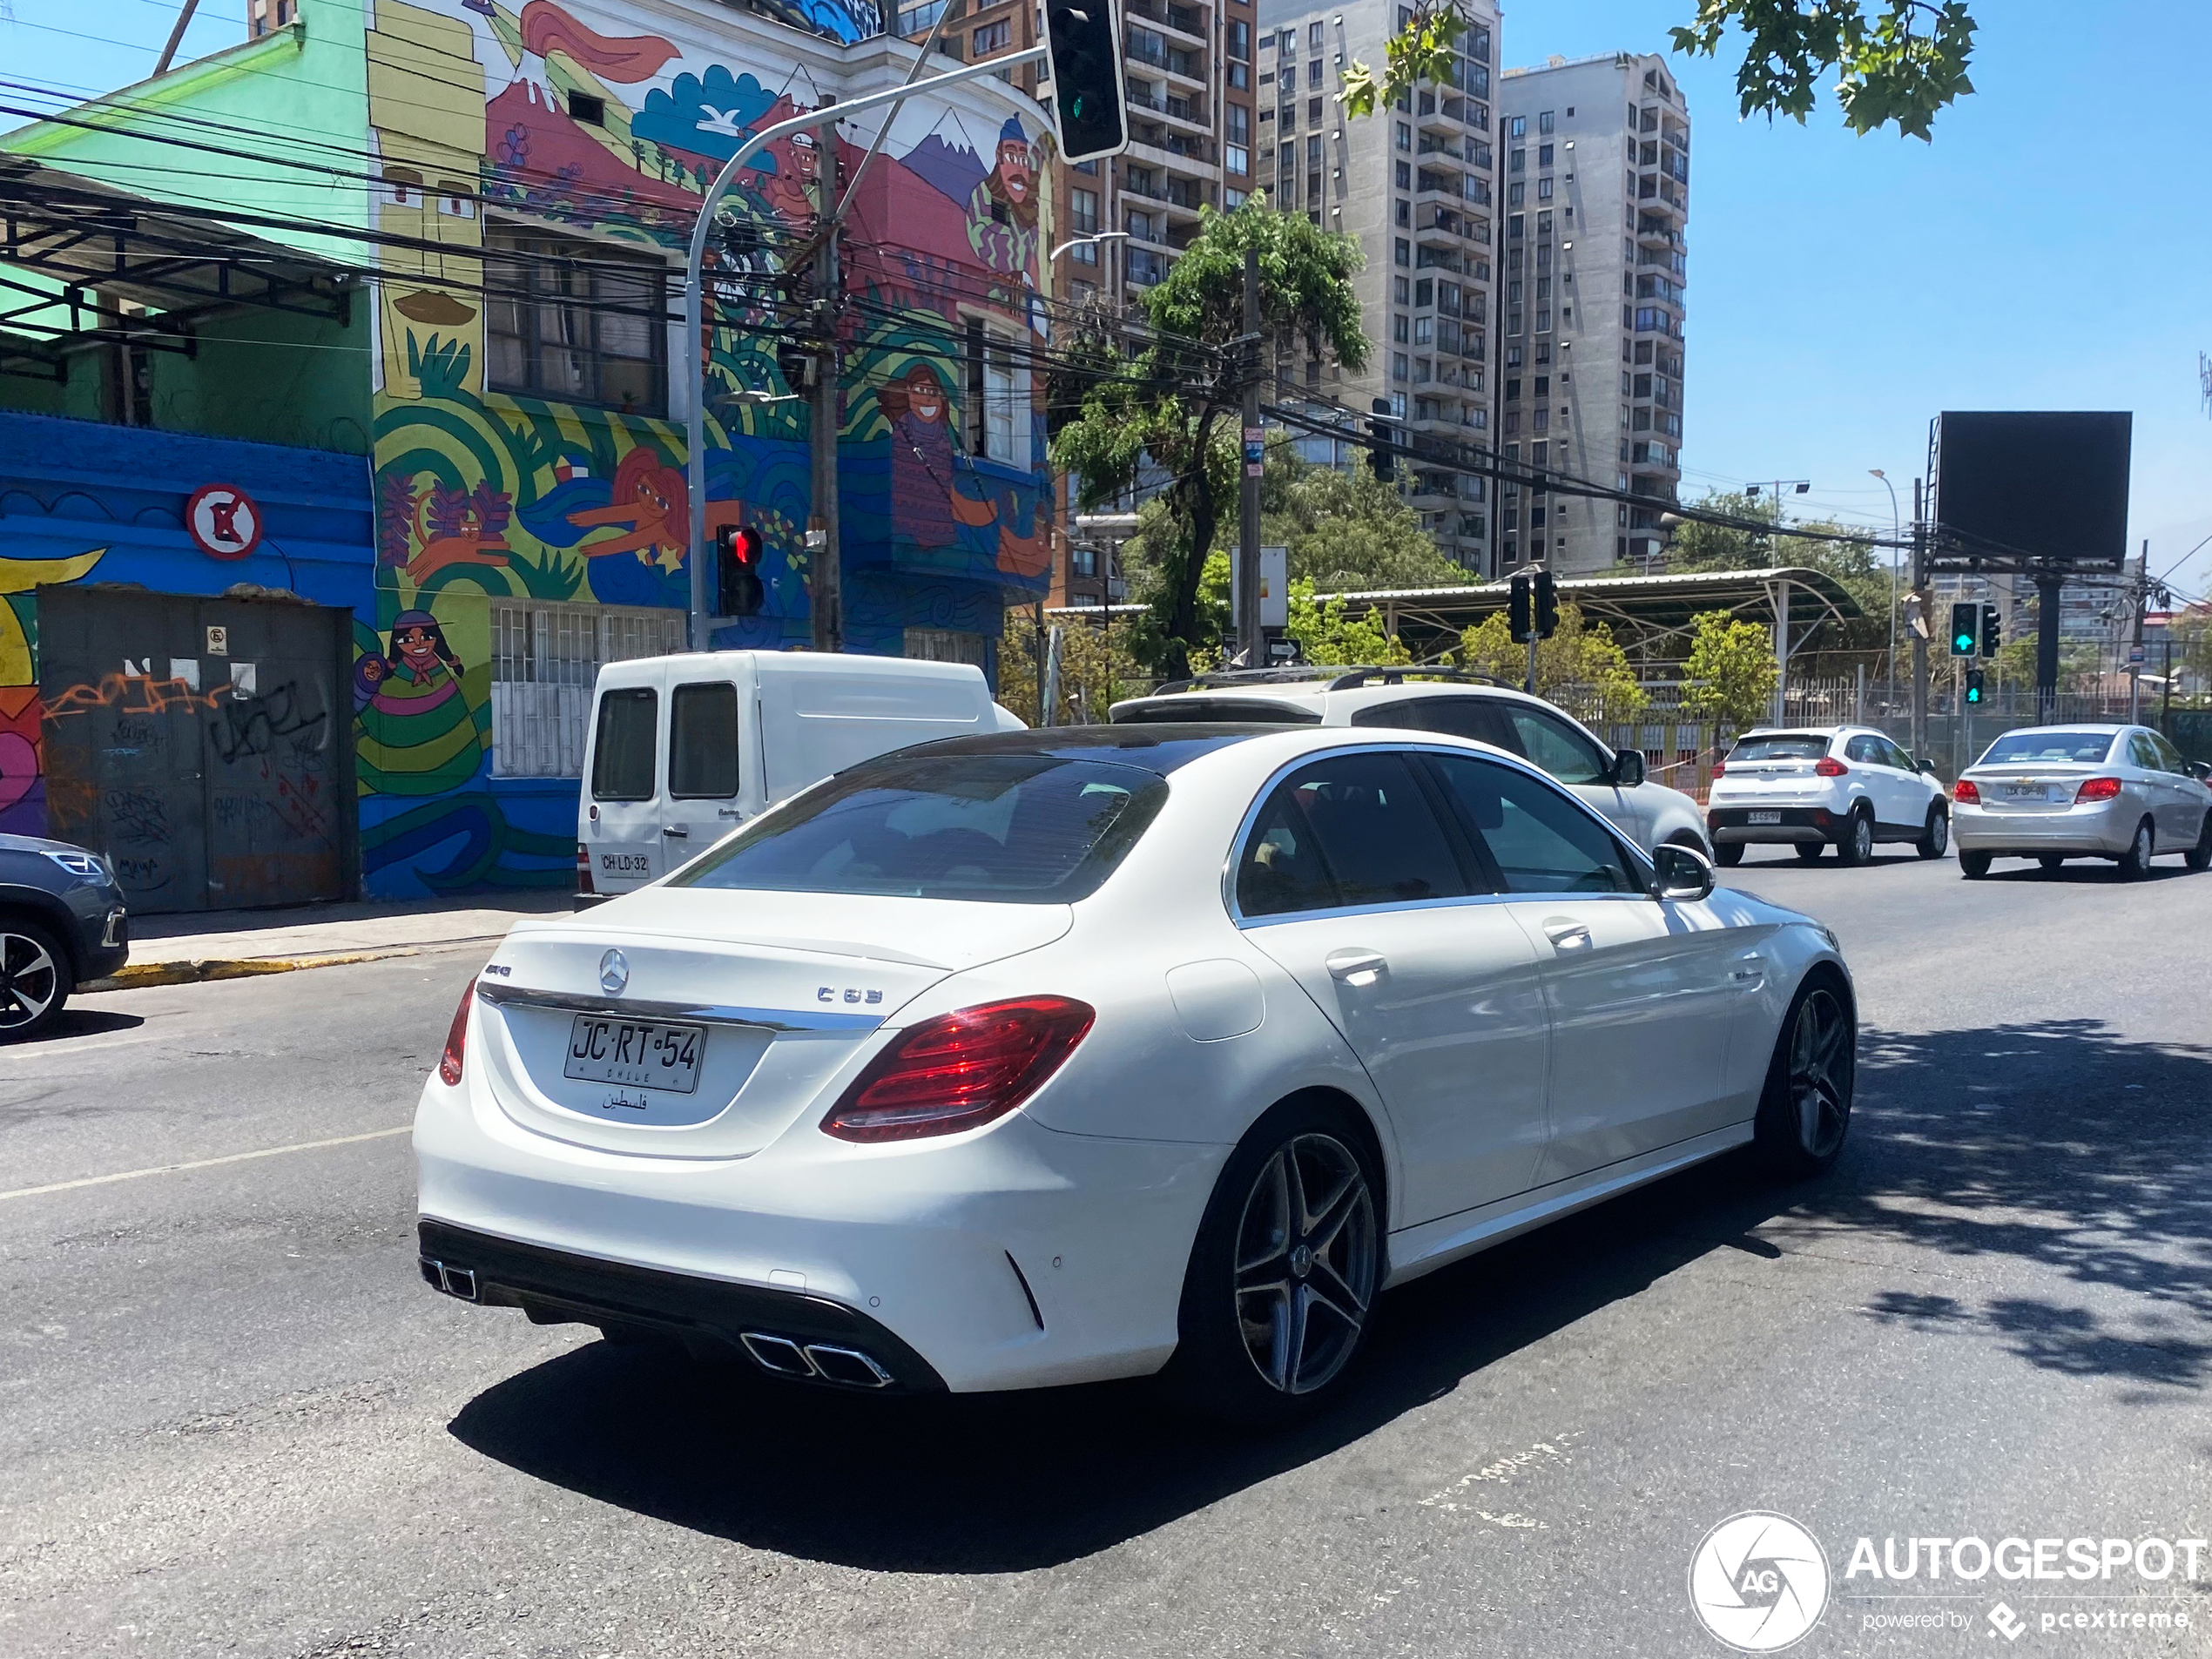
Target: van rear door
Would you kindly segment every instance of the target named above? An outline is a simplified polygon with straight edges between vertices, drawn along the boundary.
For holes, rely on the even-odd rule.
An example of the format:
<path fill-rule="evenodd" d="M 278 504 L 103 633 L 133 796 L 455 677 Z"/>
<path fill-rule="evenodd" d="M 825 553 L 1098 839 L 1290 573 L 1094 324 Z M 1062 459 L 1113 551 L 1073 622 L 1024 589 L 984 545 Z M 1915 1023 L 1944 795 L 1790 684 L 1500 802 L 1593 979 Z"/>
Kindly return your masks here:
<path fill-rule="evenodd" d="M 665 795 L 662 827 L 664 870 L 671 870 L 708 848 L 766 806 L 758 733 L 756 678 L 750 653 L 719 653 L 671 658 L 668 676 L 668 735 Z"/>
<path fill-rule="evenodd" d="M 663 849 L 662 758 L 666 725 L 664 663 L 658 659 L 641 659 L 603 667 L 597 685 L 586 768 L 584 810 L 580 838 L 586 845 L 595 890 L 602 894 L 627 893 L 654 880 L 669 867 Z"/>

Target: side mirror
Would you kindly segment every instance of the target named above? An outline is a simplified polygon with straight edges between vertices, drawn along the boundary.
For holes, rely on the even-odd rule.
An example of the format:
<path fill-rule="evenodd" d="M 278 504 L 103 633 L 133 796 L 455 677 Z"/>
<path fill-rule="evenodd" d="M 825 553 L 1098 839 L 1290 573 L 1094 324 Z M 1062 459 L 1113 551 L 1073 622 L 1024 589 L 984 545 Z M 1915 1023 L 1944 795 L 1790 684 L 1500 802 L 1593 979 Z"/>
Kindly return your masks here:
<path fill-rule="evenodd" d="M 1689 902 L 1703 900 L 1711 894 L 1716 882 L 1714 866 L 1703 851 L 1672 842 L 1661 844 L 1652 852 L 1655 876 L 1650 895 L 1656 900 Z"/>
<path fill-rule="evenodd" d="M 1921 772 L 1932 777 L 1937 775 L 1937 771 L 1933 759 L 1923 759 L 1919 762 L 1919 768 Z"/>
<path fill-rule="evenodd" d="M 2189 774 L 2200 781 L 2212 781 L 2212 764 L 2194 761 L 2186 763 Z"/>
<path fill-rule="evenodd" d="M 1647 772 L 1645 759 L 1639 750 L 1624 750 L 1616 754 L 1612 772 L 1611 782 L 1617 787 L 1632 788 L 1639 786 L 1646 780 Z"/>

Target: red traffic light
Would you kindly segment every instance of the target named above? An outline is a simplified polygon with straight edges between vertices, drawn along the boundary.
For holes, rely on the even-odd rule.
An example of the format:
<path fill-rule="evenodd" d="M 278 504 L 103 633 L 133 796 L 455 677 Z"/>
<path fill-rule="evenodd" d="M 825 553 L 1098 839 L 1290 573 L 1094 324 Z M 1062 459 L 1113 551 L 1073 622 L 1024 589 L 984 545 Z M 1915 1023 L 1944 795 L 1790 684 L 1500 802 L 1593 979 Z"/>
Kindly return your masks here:
<path fill-rule="evenodd" d="M 722 525 L 716 530 L 716 571 L 718 615 L 749 617 L 759 613 L 766 597 L 759 571 L 765 543 L 759 529 L 746 525 Z"/>

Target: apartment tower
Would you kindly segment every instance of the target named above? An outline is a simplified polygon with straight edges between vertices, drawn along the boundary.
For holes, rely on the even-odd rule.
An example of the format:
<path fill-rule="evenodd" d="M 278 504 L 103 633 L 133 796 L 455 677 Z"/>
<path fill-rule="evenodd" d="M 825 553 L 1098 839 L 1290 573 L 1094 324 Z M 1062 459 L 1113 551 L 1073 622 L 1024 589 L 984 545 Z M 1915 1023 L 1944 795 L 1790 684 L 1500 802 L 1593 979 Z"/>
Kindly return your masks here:
<path fill-rule="evenodd" d="M 1661 57 L 1626 52 L 1504 71 L 1499 81 L 1499 145 L 1504 167 L 1496 438 L 1507 459 L 1648 497 L 1651 505 L 1631 505 L 1540 489 L 1502 489 L 1496 505 L 1501 569 L 1541 558 L 1556 575 L 1584 575 L 1621 563 L 1648 567 L 1661 553 L 1660 514 L 1677 498 L 1683 362 L 1689 117 L 1683 98 Z"/>
<path fill-rule="evenodd" d="M 1412 17 L 1398 0 L 1366 0 L 1318 8 L 1301 0 L 1274 0 L 1263 5 L 1259 57 L 1258 167 L 1273 205 L 1359 239 L 1366 259 L 1357 281 L 1372 356 L 1363 375 L 1343 376 L 1305 354 L 1304 342 L 1278 342 L 1278 397 L 1305 396 L 1315 411 L 1362 422 L 1380 397 L 1411 435 L 1450 457 L 1490 440 L 1493 415 L 1491 304 L 1494 250 L 1491 84 L 1498 17 L 1488 0 L 1474 0 L 1451 79 L 1422 86 L 1395 107 L 1348 120 L 1336 99 L 1350 63 L 1383 64 L 1387 42 Z M 1445 554 L 1480 575 L 1494 571 L 1488 482 L 1479 473 L 1416 460 L 1402 470 L 1412 504 Z M 1365 454 L 1324 437 L 1300 444 L 1313 459 L 1339 462 Z"/>

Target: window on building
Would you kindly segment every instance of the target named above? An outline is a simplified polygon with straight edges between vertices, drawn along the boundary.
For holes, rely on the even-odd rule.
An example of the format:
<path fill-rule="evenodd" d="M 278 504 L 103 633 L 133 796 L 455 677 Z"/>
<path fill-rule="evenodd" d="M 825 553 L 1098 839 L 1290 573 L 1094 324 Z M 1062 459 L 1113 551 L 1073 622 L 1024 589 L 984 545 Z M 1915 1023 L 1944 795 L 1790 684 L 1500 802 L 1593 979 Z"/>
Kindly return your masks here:
<path fill-rule="evenodd" d="M 1251 57 L 1251 33 L 1250 23 L 1241 20 L 1233 19 L 1227 22 L 1225 32 L 1226 56 L 1232 60 L 1249 61 Z"/>
<path fill-rule="evenodd" d="M 492 647 L 491 699 L 493 776 L 519 778 L 581 778 L 588 718 L 599 667 L 606 663 L 682 651 L 685 621 L 681 611 L 498 600 L 490 606 Z"/>
<path fill-rule="evenodd" d="M 1399 238 L 1394 240 L 1393 262 L 1399 266 L 1410 266 L 1412 263 L 1410 242 L 1408 239 Z"/>
<path fill-rule="evenodd" d="M 1413 344 L 1426 346 L 1433 343 L 1433 318 L 1422 316 L 1416 319 L 1414 324 Z"/>
<path fill-rule="evenodd" d="M 1307 99 L 1306 118 L 1309 124 L 1319 124 L 1323 118 L 1324 108 L 1324 100 L 1318 97 Z"/>
<path fill-rule="evenodd" d="M 1548 111 L 1540 112 L 1538 118 L 1538 130 L 1541 134 L 1552 134 L 1554 130 L 1554 112 Z"/>
<path fill-rule="evenodd" d="M 1400 190 L 1410 190 L 1412 186 L 1412 171 L 1410 163 L 1399 161 L 1394 164 L 1394 186 Z"/>
<path fill-rule="evenodd" d="M 1010 44 L 1010 19 L 1002 18 L 978 28 L 973 31 L 971 60 L 979 59 L 1006 51 Z"/>
<path fill-rule="evenodd" d="M 1028 466 L 1031 459 L 1020 440 L 1029 429 L 1029 375 L 1027 365 L 1017 360 L 1012 341 L 973 317 L 967 323 L 967 387 L 968 408 L 966 421 L 968 453 L 1011 466 Z"/>
<path fill-rule="evenodd" d="M 1406 199 L 1399 199 L 1395 201 L 1394 207 L 1395 223 L 1400 226 L 1410 226 L 1411 212 L 1411 205 Z"/>
<path fill-rule="evenodd" d="M 1515 181 L 1509 184 L 1507 188 L 1507 206 L 1516 207 L 1523 206 L 1525 201 L 1525 184 L 1520 181 Z"/>
<path fill-rule="evenodd" d="M 1554 145 L 1548 143 L 1538 146 L 1538 167 L 1542 168 L 1549 168 L 1554 165 Z"/>
<path fill-rule="evenodd" d="M 1400 123 L 1395 126 L 1395 147 L 1400 152 L 1410 152 L 1413 148 L 1412 130 L 1408 125 Z"/>
<path fill-rule="evenodd" d="M 1076 188 L 1070 192 L 1070 229 L 1077 235 L 1089 235 L 1098 231 L 1099 192 L 1087 189 Z"/>
<path fill-rule="evenodd" d="M 1318 19 L 1312 22 L 1309 26 L 1309 49 L 1317 51 L 1322 49 L 1325 43 L 1323 22 Z"/>
<path fill-rule="evenodd" d="M 1410 293 L 1409 280 L 1402 275 L 1393 278 L 1393 298 L 1398 304 L 1403 305 L 1410 303 L 1409 296 Z"/>
<path fill-rule="evenodd" d="M 1409 328 L 1408 319 L 1403 314 L 1397 314 L 1393 316 L 1393 337 L 1396 343 L 1409 343 Z"/>
<path fill-rule="evenodd" d="M 606 407 L 633 414 L 661 415 L 666 412 L 667 267 L 661 262 L 605 245 L 493 222 L 485 226 L 485 283 L 502 295 L 489 303 L 487 382 L 492 390 Z"/>
<path fill-rule="evenodd" d="M 1407 380 L 1409 373 L 1408 356 L 1404 353 L 1393 353 L 1392 362 L 1393 380 L 1402 381 Z"/>
<path fill-rule="evenodd" d="M 1243 205 L 1248 199 L 1248 192 L 1238 189 L 1224 187 L 1223 194 L 1224 210 L 1233 212 Z"/>

